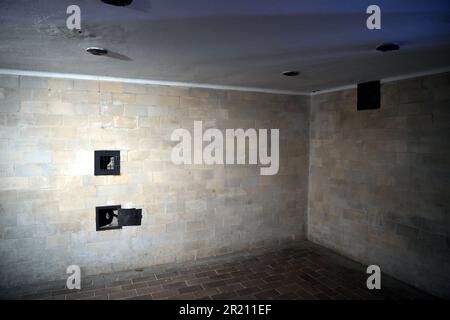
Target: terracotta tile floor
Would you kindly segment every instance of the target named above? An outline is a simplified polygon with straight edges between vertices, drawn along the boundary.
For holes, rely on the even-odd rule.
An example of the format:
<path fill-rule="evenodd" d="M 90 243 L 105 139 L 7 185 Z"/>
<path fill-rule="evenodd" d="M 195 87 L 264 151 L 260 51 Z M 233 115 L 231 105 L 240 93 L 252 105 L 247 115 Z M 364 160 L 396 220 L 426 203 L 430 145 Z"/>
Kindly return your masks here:
<path fill-rule="evenodd" d="M 369 291 L 366 287 L 367 276 L 364 266 L 334 253 L 324 248 L 309 242 L 302 242 L 291 246 L 263 249 L 257 249 L 225 256 L 205 259 L 188 263 L 163 265 L 136 270 L 84 277 L 81 290 L 65 290 L 65 281 L 56 281 L 34 286 L 6 289 L 0 290 L 0 296 L 5 299 L 429 299 L 433 297 L 382 274 L 382 289 Z"/>

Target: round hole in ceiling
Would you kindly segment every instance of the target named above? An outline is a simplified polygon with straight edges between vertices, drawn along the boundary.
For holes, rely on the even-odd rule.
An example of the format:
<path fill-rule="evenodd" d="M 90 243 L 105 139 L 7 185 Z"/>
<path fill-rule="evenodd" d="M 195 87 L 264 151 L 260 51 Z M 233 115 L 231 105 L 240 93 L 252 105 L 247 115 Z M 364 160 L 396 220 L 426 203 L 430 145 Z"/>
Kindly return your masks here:
<path fill-rule="evenodd" d="M 379 45 L 376 48 L 377 51 L 385 52 L 399 50 L 400 48 L 401 47 L 397 44 L 393 43 L 383 43 Z"/>
<path fill-rule="evenodd" d="M 288 77 L 292 77 L 297 76 L 301 73 L 298 71 L 286 71 L 282 72 L 283 75 Z"/>
<path fill-rule="evenodd" d="M 134 0 L 100 0 L 103 2 L 110 5 L 119 6 L 126 6 L 130 5 L 133 1 Z"/>
<path fill-rule="evenodd" d="M 105 55 L 109 52 L 106 49 L 98 47 L 89 47 L 85 50 L 89 53 L 93 55 L 102 56 L 100 55 Z"/>

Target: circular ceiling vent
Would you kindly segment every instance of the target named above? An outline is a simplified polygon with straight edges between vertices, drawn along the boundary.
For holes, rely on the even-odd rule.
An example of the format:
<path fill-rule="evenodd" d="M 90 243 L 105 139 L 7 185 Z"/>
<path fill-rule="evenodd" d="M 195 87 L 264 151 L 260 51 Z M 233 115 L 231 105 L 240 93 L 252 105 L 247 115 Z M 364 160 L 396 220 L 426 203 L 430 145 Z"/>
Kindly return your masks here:
<path fill-rule="evenodd" d="M 110 5 L 119 6 L 126 6 L 130 5 L 133 1 L 134 0 L 100 0 L 103 2 Z"/>
<path fill-rule="evenodd" d="M 298 71 L 286 71 L 282 72 L 283 75 L 288 77 L 292 77 L 297 76 L 301 73 Z"/>
<path fill-rule="evenodd" d="M 377 51 L 386 52 L 391 51 L 395 51 L 400 49 L 400 46 L 398 44 L 392 43 L 383 43 L 379 45 L 376 48 Z"/>
<path fill-rule="evenodd" d="M 88 47 L 86 50 L 88 53 L 99 56 L 104 55 L 105 55 L 109 52 L 106 49 L 97 47 Z"/>

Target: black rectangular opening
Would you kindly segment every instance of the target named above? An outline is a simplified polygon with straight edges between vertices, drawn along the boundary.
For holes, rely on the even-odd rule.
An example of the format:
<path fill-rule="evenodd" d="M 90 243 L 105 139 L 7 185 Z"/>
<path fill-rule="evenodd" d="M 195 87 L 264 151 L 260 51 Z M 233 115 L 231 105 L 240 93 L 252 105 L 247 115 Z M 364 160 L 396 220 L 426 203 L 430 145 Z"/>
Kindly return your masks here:
<path fill-rule="evenodd" d="M 102 150 L 100 151 L 95 151 L 95 170 L 94 175 L 120 175 L 120 151 L 115 151 L 117 150 L 111 151 Z"/>
<path fill-rule="evenodd" d="M 112 206 L 104 206 L 96 207 L 96 230 L 98 231 L 116 229 L 121 229 L 121 225 L 119 223 L 119 211 L 122 205 L 114 205 Z"/>
<path fill-rule="evenodd" d="M 380 108 L 380 81 L 372 81 L 358 84 L 357 89 L 357 110 L 372 110 Z"/>

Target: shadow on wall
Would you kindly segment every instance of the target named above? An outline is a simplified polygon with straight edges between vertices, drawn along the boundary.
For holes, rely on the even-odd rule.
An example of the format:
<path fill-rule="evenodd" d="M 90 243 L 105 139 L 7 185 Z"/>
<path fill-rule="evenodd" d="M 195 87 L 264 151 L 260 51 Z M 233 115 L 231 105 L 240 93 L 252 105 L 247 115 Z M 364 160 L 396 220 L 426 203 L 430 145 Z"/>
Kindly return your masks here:
<path fill-rule="evenodd" d="M 415 286 L 442 297 L 450 297 L 450 214 L 450 125 L 450 72 L 430 76 L 382 84 L 381 110 L 356 111 L 356 89 L 319 95 L 312 97 L 310 134 L 309 236 L 311 240 L 329 247 L 360 262 L 379 265 L 383 271 Z"/>

